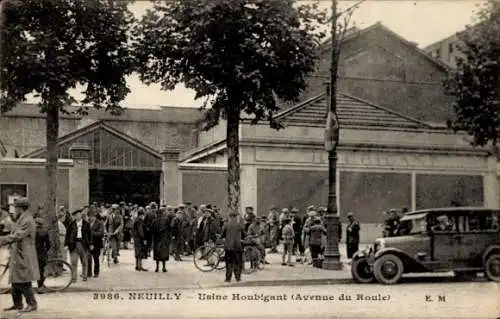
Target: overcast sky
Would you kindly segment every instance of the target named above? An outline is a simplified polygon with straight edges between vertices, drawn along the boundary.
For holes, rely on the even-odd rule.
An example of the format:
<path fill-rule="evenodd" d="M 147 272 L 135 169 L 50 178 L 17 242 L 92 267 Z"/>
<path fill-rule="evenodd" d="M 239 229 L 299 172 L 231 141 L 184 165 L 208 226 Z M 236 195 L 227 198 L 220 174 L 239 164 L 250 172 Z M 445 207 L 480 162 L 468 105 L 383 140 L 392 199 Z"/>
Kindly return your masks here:
<path fill-rule="evenodd" d="M 353 24 L 359 28 L 367 27 L 379 21 L 389 28 L 410 41 L 417 42 L 420 48 L 449 36 L 462 29 L 471 22 L 478 5 L 482 1 L 468 0 L 423 0 L 411 1 L 399 0 L 395 1 L 369 0 L 360 4 L 352 18 Z M 199 107 L 202 101 L 195 101 L 193 92 L 180 85 L 174 91 L 165 92 L 160 90 L 159 86 L 146 86 L 139 81 L 137 76 L 132 76 L 129 80 L 129 84 L 132 91 L 123 103 L 124 107 L 148 108 L 163 106 Z M 138 1 L 133 5 L 132 10 L 137 16 L 141 16 L 151 4 L 147 1 Z M 339 1 L 339 10 L 352 6 L 359 1 Z M 331 0 L 321 0 L 321 7 L 330 8 Z"/>

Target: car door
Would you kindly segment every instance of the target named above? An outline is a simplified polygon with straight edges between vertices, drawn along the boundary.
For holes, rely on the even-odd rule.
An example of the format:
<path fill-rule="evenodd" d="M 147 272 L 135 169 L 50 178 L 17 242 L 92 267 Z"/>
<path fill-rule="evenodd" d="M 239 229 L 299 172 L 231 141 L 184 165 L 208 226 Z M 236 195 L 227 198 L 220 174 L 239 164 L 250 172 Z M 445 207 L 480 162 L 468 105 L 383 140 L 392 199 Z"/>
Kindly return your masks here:
<path fill-rule="evenodd" d="M 431 227 L 431 231 L 433 250 L 433 260 L 437 263 L 445 265 L 451 263 L 452 263 L 461 258 L 461 241 L 463 237 L 457 232 L 456 223 L 453 217 L 453 214 L 447 213 L 435 213 L 436 221 L 440 218 L 446 218 L 453 224 L 445 228 L 440 228 L 438 224 L 432 225 Z"/>
<path fill-rule="evenodd" d="M 460 256 L 459 257 L 460 261 L 473 265 L 473 264 L 480 265 L 481 259 L 484 252 L 488 247 L 494 243 L 495 239 L 495 235 L 499 230 L 495 230 L 494 221 L 494 210 L 472 210 L 463 216 L 463 223 L 460 223 L 459 227 L 459 231 L 461 238 Z"/>

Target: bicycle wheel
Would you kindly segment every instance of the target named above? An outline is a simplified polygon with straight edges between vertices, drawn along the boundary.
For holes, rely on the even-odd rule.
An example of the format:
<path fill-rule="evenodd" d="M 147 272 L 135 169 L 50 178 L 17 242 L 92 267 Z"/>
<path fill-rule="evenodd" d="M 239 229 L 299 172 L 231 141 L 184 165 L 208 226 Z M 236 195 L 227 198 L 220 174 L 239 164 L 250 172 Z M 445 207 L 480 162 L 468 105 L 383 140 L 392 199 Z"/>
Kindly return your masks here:
<path fill-rule="evenodd" d="M 214 247 L 201 246 L 194 251 L 193 258 L 194 264 L 197 269 L 203 272 L 208 272 L 214 270 L 217 266 L 219 262 L 219 255 L 216 248 Z"/>
<path fill-rule="evenodd" d="M 219 261 L 216 267 L 217 270 L 221 270 L 225 269 L 226 265 L 225 258 L 225 252 L 224 247 L 216 247 L 217 252 Z"/>
<path fill-rule="evenodd" d="M 46 286 L 47 290 L 55 292 L 59 292 L 64 290 L 71 285 L 73 276 L 73 270 L 69 263 L 63 260 L 59 259 L 51 259 L 53 260 L 48 260 L 46 265 L 43 270 L 45 277 L 44 285 Z"/>
<path fill-rule="evenodd" d="M 10 288 L 9 280 L 8 269 L 8 264 L 0 264 L 0 294 L 3 294 L 9 292 Z"/>
<path fill-rule="evenodd" d="M 255 247 L 251 246 L 247 246 L 244 248 L 243 257 L 243 273 L 246 274 L 250 274 L 254 272 L 258 269 L 258 264 L 259 260 L 258 255 L 258 251 Z"/>

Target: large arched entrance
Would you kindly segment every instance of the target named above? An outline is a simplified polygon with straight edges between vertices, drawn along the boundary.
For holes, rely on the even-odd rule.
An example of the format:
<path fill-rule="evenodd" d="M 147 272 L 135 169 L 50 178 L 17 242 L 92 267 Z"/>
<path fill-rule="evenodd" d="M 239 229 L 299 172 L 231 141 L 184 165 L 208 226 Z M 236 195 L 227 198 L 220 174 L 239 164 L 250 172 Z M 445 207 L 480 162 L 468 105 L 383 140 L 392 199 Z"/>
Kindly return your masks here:
<path fill-rule="evenodd" d="M 90 147 L 89 162 L 89 196 L 90 202 L 97 202 L 112 203 L 123 201 L 135 203 L 143 205 L 152 201 L 158 202 L 160 198 L 161 156 L 158 152 L 126 134 L 114 128 L 102 121 L 99 121 L 74 131 L 59 139 L 59 158 L 70 158 L 69 150 L 73 144 L 85 144 Z M 45 147 L 24 156 L 37 159 L 45 156 Z"/>

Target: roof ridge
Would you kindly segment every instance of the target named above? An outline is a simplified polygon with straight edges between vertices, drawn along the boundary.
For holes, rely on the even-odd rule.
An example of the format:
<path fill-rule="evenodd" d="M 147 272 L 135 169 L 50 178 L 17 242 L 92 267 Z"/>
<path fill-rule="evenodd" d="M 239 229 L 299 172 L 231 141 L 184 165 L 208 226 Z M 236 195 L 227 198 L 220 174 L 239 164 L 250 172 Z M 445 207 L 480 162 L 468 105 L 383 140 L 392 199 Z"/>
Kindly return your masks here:
<path fill-rule="evenodd" d="M 90 130 L 101 128 L 113 134 L 129 143 L 134 144 L 139 148 L 157 157 L 161 158 L 161 154 L 156 150 L 133 137 L 128 134 L 117 129 L 105 122 L 106 121 L 101 119 L 77 129 L 65 135 L 58 138 L 58 146 L 86 134 Z M 45 146 L 30 152 L 21 156 L 24 158 L 28 158 L 38 154 L 45 152 L 47 147 Z"/>
<path fill-rule="evenodd" d="M 368 105 L 396 116 L 403 118 L 407 120 L 428 128 L 432 128 L 432 126 L 427 123 L 424 122 L 409 116 L 405 115 L 386 107 L 381 106 L 352 95 L 344 92 L 342 91 L 338 91 L 337 94 L 341 94 L 349 98 Z"/>

